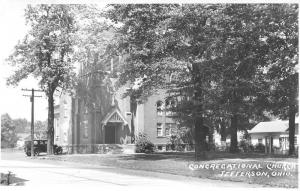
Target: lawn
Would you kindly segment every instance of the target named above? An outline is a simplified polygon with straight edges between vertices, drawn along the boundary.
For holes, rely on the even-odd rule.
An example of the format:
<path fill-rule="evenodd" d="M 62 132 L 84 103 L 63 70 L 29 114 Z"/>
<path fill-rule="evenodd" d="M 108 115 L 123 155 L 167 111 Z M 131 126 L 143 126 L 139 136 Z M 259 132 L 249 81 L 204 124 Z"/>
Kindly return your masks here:
<path fill-rule="evenodd" d="M 120 155 L 110 154 L 80 154 L 39 157 L 39 159 L 57 160 L 104 166 L 111 166 L 128 169 L 142 170 L 180 175 L 229 181 L 246 182 L 252 184 L 260 184 L 275 187 L 285 187 L 294 188 L 298 187 L 298 159 L 285 156 L 281 156 L 260 154 L 245 154 L 243 153 L 235 154 L 220 152 L 208 153 L 209 160 L 194 162 L 194 153 L 167 153 L 143 154 Z"/>

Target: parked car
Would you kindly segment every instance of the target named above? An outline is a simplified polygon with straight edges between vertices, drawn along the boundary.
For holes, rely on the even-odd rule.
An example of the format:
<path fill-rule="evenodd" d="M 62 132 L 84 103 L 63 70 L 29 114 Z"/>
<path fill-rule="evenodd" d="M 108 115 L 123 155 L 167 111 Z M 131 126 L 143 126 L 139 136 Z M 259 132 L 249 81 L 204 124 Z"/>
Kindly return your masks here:
<path fill-rule="evenodd" d="M 47 152 L 47 140 L 34 140 L 34 156 L 38 155 L 43 152 Z M 31 156 L 31 141 L 25 141 L 25 145 L 24 150 L 27 156 Z M 56 145 L 52 146 L 54 147 L 53 150 L 54 150 L 54 154 L 62 154 L 63 151 L 61 146 Z"/>

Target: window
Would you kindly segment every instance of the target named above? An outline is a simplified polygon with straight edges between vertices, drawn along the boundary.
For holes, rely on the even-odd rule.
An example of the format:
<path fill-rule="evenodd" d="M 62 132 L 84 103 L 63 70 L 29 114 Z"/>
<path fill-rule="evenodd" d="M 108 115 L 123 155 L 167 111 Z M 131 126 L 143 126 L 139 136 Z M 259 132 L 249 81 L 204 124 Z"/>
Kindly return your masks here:
<path fill-rule="evenodd" d="M 88 114 L 87 109 L 86 107 L 84 114 L 83 115 L 82 126 L 84 130 L 83 133 L 83 138 L 88 138 Z"/>
<path fill-rule="evenodd" d="M 166 99 L 166 104 L 165 102 L 166 110 L 166 115 L 169 116 L 173 115 L 172 109 L 175 107 L 175 100 L 173 99 L 168 98 L 170 99 Z"/>
<path fill-rule="evenodd" d="M 294 140 L 294 144 L 297 145 L 297 137 L 295 135 Z"/>
<path fill-rule="evenodd" d="M 67 118 L 68 116 L 67 102 L 64 100 L 63 110 L 64 114 L 64 118 Z"/>
<path fill-rule="evenodd" d="M 157 101 L 156 105 L 157 107 L 157 114 L 158 116 L 162 116 L 163 114 L 163 102 L 161 101 Z"/>
<path fill-rule="evenodd" d="M 163 125 L 160 123 L 158 123 L 157 126 L 157 135 L 158 137 L 163 136 Z"/>
<path fill-rule="evenodd" d="M 165 132 L 165 136 L 168 136 L 177 134 L 177 130 L 176 125 L 175 123 L 166 123 Z"/>
<path fill-rule="evenodd" d="M 83 136 L 84 138 L 88 138 L 88 123 L 86 119 L 84 122 L 83 120 L 83 130 L 84 128 Z"/>
<path fill-rule="evenodd" d="M 176 135 L 178 132 L 177 131 L 176 124 L 172 124 L 171 133 L 172 135 Z"/>
<path fill-rule="evenodd" d="M 171 129 L 170 124 L 166 124 L 165 131 L 165 136 L 170 136 L 170 131 Z"/>
<path fill-rule="evenodd" d="M 259 144 L 262 144 L 262 138 L 259 138 L 258 141 Z"/>
<path fill-rule="evenodd" d="M 167 99 L 165 103 L 166 111 L 166 115 L 168 116 L 172 115 L 171 107 L 172 109 L 171 104 L 171 99 Z"/>

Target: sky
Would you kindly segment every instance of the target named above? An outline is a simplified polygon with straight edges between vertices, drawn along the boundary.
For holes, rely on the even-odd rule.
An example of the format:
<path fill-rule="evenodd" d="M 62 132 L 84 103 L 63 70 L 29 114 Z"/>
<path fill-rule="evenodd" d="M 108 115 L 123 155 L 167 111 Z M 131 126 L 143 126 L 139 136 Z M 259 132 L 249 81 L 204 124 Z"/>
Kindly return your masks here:
<path fill-rule="evenodd" d="M 23 81 L 16 87 L 6 87 L 6 78 L 12 74 L 13 68 L 5 63 L 5 59 L 11 54 L 15 45 L 23 38 L 26 33 L 27 28 L 25 24 L 24 11 L 26 4 L 18 2 L 14 2 L 12 3 L 1 3 L 0 10 L 0 57 L 0 90 L 1 94 L 0 109 L 1 114 L 8 113 L 13 119 L 18 118 L 25 118 L 30 121 L 31 117 L 31 103 L 28 97 L 21 96 L 24 94 L 28 95 L 32 92 L 25 92 L 20 90 L 23 88 L 27 88 L 29 89 L 34 88 L 38 89 L 37 80 L 30 78 Z M 35 120 L 47 120 L 47 100 L 43 93 L 38 93 L 44 97 L 35 99 Z"/>

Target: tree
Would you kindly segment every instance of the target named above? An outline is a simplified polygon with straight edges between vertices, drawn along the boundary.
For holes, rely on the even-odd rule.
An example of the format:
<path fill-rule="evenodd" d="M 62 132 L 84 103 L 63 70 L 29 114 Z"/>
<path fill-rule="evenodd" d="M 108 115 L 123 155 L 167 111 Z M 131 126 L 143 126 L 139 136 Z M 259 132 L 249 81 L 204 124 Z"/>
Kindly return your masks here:
<path fill-rule="evenodd" d="M 83 111 L 87 109 L 91 115 L 90 122 L 93 126 L 91 130 L 92 138 L 92 143 L 95 144 L 101 143 L 97 137 L 99 135 L 96 131 L 96 127 L 101 126 L 101 122 L 110 110 L 112 105 L 114 91 L 112 78 L 114 77 L 116 69 L 117 68 L 111 69 L 111 61 L 116 62 L 115 56 L 109 54 L 108 47 L 111 41 L 113 41 L 114 32 L 114 28 L 109 25 L 100 15 L 101 11 L 97 7 L 83 5 L 77 10 L 76 20 L 78 20 L 78 26 L 79 28 L 76 34 L 76 39 L 78 39 L 75 44 L 76 48 L 73 59 L 76 62 L 80 64 L 80 70 L 78 76 L 77 86 L 75 87 L 76 93 L 76 99 L 80 108 L 79 111 Z"/>
<path fill-rule="evenodd" d="M 233 4 L 212 5 L 206 4 L 180 5 L 112 5 L 106 16 L 113 21 L 122 23 L 119 32 L 118 43 L 115 48 L 117 54 L 127 54 L 124 72 L 120 77 L 120 82 L 124 84 L 129 81 L 133 83 L 138 78 L 142 79 L 139 89 L 131 92 L 139 97 L 147 97 L 160 88 L 171 88 L 172 97 L 177 97 L 179 101 L 176 111 L 181 121 L 189 122 L 195 129 L 194 133 L 196 145 L 196 156 L 204 157 L 206 130 L 202 120 L 207 117 L 217 118 L 224 117 L 230 121 L 231 137 L 231 152 L 237 152 L 237 126 L 248 125 L 250 119 L 257 121 L 264 113 L 269 104 L 270 93 L 269 89 L 271 81 L 267 79 L 268 68 L 275 65 L 281 72 L 285 67 L 276 63 L 280 56 L 284 58 L 288 55 L 294 58 L 297 51 L 297 46 L 289 46 L 297 43 L 297 35 L 295 17 L 296 5 L 273 5 L 255 4 L 251 5 Z M 281 43 L 282 33 L 292 33 L 293 43 Z M 170 83 L 165 81 L 167 75 L 174 76 Z M 287 51 L 279 53 L 286 46 Z M 281 31 L 277 31 L 282 24 Z"/>
<path fill-rule="evenodd" d="M 1 115 L 1 148 L 11 148 L 15 147 L 16 143 L 17 143 L 18 139 L 16 132 L 16 128 L 14 125 L 13 121 L 10 116 L 6 113 Z"/>
<path fill-rule="evenodd" d="M 262 69 L 267 65 L 265 45 L 261 41 L 260 36 L 262 30 L 268 31 L 268 29 L 260 23 L 266 19 L 262 14 L 267 8 L 259 5 L 238 5 L 230 4 L 224 6 L 220 14 L 227 18 L 223 20 L 220 23 L 218 27 L 223 30 L 223 35 L 219 37 L 219 41 L 216 45 L 220 48 L 215 60 L 215 66 L 219 67 L 219 78 L 215 81 L 219 94 L 219 99 L 212 104 L 218 103 L 220 107 L 216 110 L 228 116 L 224 116 L 230 120 L 230 133 L 231 137 L 230 152 L 238 152 L 237 141 L 237 133 L 238 127 L 256 115 L 257 116 L 262 115 L 265 104 L 260 105 L 256 103 L 258 102 L 262 103 L 265 95 L 261 93 L 264 89 L 264 79 Z"/>
<path fill-rule="evenodd" d="M 158 89 L 173 86 L 172 96 L 180 98 L 181 106 L 180 112 L 182 117 L 191 122 L 190 126 L 196 129 L 194 134 L 196 159 L 201 158 L 205 158 L 207 129 L 204 125 L 205 109 L 206 90 L 210 88 L 212 79 L 217 77 L 213 71 L 210 57 L 214 54 L 215 46 L 215 37 L 220 33 L 215 26 L 220 18 L 218 14 L 218 9 L 219 5 L 205 5 L 201 4 L 193 5 L 153 5 L 113 5 L 107 14 L 111 20 L 122 23 L 119 32 L 120 34 L 118 43 L 116 47 L 118 54 L 124 54 L 128 55 L 123 72 L 120 77 L 120 82 L 124 84 L 129 81 L 133 83 L 137 79 L 142 78 L 142 82 L 139 87 L 142 92 L 139 99 L 146 98 Z M 166 77 L 172 74 L 177 78 L 170 84 L 166 84 Z"/>
<path fill-rule="evenodd" d="M 284 4 L 282 5 L 268 5 L 269 9 L 265 11 L 265 15 L 272 15 L 268 21 L 263 23 L 269 30 L 264 35 L 264 42 L 268 51 L 267 58 L 269 62 L 267 68 L 265 69 L 270 86 L 269 90 L 270 90 L 269 98 L 270 104 L 268 109 L 275 115 L 283 119 L 289 119 L 289 155 L 294 155 L 295 153 L 294 141 L 295 133 L 295 117 L 298 112 L 298 97 L 299 75 L 297 68 L 299 56 L 298 55 L 298 4 Z"/>
<path fill-rule="evenodd" d="M 24 118 L 17 118 L 19 119 L 14 119 L 13 122 L 16 128 L 16 133 L 22 133 L 29 132 L 30 130 L 30 122 L 26 121 L 28 120 Z"/>
<path fill-rule="evenodd" d="M 48 98 L 48 137 L 47 154 L 53 154 L 54 132 L 54 101 L 53 97 L 54 93 L 57 88 L 67 89 L 71 87 L 74 74 L 71 59 L 73 36 L 76 30 L 72 8 L 70 5 L 39 5 L 33 6 L 29 5 L 25 12 L 26 23 L 30 26 L 30 29 L 23 41 L 19 42 L 16 46 L 13 54 L 8 59 L 8 63 L 17 68 L 17 69 L 14 73 L 6 82 L 10 85 L 15 85 L 32 74 L 35 77 L 39 79 L 39 85 L 45 92 Z"/>

